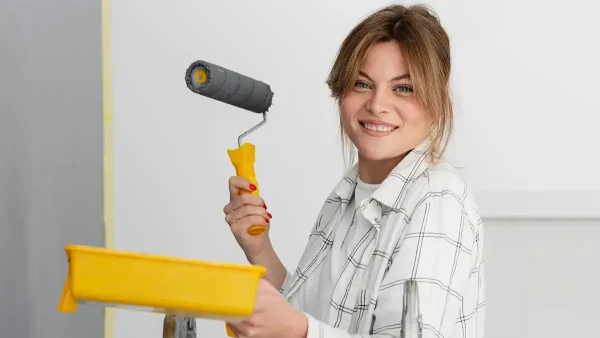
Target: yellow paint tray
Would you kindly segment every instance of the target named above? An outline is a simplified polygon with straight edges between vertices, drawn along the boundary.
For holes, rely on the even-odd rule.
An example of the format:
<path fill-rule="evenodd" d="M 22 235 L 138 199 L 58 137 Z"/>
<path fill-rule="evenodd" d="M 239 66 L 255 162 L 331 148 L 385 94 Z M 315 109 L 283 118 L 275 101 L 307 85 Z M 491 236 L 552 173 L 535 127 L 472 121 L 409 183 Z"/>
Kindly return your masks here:
<path fill-rule="evenodd" d="M 58 307 L 58 311 L 70 313 L 75 312 L 79 303 L 102 303 L 108 306 L 134 308 L 145 311 L 173 314 L 190 317 L 216 319 L 226 321 L 237 321 L 247 317 L 252 313 L 259 280 L 263 277 L 266 271 L 265 267 L 210 262 L 113 250 L 99 247 L 68 245 L 64 248 L 70 265 Z"/>

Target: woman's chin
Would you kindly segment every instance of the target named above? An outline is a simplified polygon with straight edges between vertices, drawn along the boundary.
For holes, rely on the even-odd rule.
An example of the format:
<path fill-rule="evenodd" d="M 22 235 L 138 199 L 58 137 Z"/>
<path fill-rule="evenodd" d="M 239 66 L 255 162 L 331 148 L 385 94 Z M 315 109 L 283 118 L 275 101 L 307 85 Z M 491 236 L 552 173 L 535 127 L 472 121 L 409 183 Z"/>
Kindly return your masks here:
<path fill-rule="evenodd" d="M 397 150 L 385 149 L 382 147 L 363 147 L 358 150 L 358 156 L 361 161 L 374 162 L 400 161 L 405 155 L 405 153 L 400 152 Z"/>
<path fill-rule="evenodd" d="M 359 155 L 359 159 L 363 160 L 364 161 L 382 161 L 391 159 L 395 157 L 393 154 L 380 148 L 367 148 L 365 149 L 361 149 L 358 151 Z"/>

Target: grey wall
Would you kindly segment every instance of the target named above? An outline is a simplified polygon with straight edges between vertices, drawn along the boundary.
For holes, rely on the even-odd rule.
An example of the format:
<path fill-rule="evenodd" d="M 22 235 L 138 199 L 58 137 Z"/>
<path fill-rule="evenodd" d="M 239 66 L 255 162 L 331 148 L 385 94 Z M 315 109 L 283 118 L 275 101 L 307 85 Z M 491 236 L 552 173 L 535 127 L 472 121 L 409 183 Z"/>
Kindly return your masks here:
<path fill-rule="evenodd" d="M 104 235 L 102 216 L 102 140 L 100 0 L 83 1 L 1 0 L 0 5 L 0 338 L 25 337 L 63 338 L 70 337 L 103 338 L 103 308 L 82 307 L 73 315 L 59 313 L 56 309 L 67 269 L 63 246 L 68 243 L 103 245 Z"/>

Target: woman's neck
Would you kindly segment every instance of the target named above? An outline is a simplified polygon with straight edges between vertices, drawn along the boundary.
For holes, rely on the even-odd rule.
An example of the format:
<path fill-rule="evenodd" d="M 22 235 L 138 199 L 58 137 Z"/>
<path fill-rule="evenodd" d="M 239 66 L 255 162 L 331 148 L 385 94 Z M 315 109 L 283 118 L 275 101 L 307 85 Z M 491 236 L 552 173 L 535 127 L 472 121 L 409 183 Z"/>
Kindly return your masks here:
<path fill-rule="evenodd" d="M 396 165 L 402 161 L 402 160 L 407 154 L 403 154 L 397 157 L 383 160 L 373 160 L 367 159 L 362 156 L 358 154 L 359 177 L 364 183 L 371 184 L 379 184 L 383 182 Z"/>

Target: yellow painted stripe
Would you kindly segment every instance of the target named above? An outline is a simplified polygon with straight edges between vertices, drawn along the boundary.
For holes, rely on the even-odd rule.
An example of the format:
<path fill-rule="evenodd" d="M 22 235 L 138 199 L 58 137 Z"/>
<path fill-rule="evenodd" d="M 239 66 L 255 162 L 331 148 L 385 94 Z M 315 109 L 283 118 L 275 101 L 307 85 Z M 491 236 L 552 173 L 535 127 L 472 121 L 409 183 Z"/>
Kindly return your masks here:
<path fill-rule="evenodd" d="M 105 240 L 105 248 L 113 249 L 113 165 L 112 110 L 113 106 L 112 95 L 112 71 L 110 37 L 111 30 L 110 27 L 110 0 L 101 0 L 101 33 L 102 39 L 101 43 L 102 57 L 102 79 L 103 111 L 103 181 Z M 114 308 L 109 307 L 105 307 L 104 338 L 114 338 Z"/>

